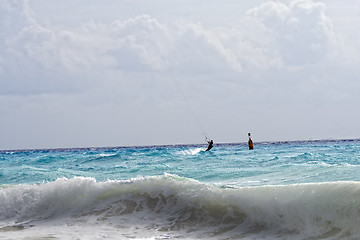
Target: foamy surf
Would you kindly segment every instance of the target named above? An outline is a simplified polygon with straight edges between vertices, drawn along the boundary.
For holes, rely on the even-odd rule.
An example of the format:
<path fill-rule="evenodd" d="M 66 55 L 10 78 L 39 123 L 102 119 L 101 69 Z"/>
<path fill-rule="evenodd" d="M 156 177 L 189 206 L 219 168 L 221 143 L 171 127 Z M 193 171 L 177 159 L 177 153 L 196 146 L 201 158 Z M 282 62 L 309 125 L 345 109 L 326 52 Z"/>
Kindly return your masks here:
<path fill-rule="evenodd" d="M 195 155 L 200 153 L 201 152 L 205 152 L 206 149 L 204 148 L 190 148 L 192 149 L 188 149 L 180 151 L 180 154 L 187 155 Z"/>
<path fill-rule="evenodd" d="M 125 181 L 114 181 L 98 182 L 92 178 L 77 177 L 70 179 L 62 178 L 52 182 L 35 185 L 21 185 L 2 187 L 0 193 L 0 236 L 9 239 L 18 239 L 22 237 L 47 237 L 63 239 L 97 239 L 102 238 L 123 239 L 132 238 L 141 239 L 202 238 L 225 239 L 229 238 L 248 239 L 358 239 L 360 235 L 360 201 L 360 182 L 337 182 L 239 188 L 232 189 L 222 188 L 174 175 L 166 175 L 132 179 Z"/>

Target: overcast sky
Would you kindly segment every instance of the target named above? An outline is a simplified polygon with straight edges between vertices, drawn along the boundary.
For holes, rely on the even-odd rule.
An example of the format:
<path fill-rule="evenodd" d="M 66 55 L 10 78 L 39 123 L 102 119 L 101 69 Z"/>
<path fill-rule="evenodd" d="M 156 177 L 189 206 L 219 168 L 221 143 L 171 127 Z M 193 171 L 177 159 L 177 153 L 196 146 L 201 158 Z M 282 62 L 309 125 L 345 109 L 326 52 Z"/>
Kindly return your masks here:
<path fill-rule="evenodd" d="M 295 0 L 291 1 L 185 0 L 27 0 L 0 0 L 0 149 L 115 146 L 204 143 L 203 131 L 216 142 L 246 142 L 248 132 L 252 133 L 254 142 L 319 139 L 360 138 L 360 4 L 359 0 L 328 1 Z"/>

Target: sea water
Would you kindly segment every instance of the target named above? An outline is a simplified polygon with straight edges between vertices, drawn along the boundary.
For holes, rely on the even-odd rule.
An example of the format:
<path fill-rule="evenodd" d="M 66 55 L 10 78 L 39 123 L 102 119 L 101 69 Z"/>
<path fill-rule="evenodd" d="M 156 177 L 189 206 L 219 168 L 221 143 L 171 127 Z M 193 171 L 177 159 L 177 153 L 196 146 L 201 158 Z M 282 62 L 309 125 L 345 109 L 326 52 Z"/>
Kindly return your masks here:
<path fill-rule="evenodd" d="M 255 143 L 255 150 L 248 151 L 246 144 L 216 144 L 211 151 L 205 153 L 206 145 L 94 148 L 0 151 L 0 239 L 360 239 L 360 140 L 337 140 L 333 141 L 316 141 L 265 143 Z"/>

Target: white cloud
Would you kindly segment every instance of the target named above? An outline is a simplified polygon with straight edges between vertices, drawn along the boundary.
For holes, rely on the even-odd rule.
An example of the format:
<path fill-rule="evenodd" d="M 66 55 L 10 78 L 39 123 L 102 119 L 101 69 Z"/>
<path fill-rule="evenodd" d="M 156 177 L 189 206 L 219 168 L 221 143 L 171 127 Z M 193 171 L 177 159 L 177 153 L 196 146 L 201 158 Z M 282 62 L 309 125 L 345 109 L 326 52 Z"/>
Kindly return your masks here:
<path fill-rule="evenodd" d="M 13 87 L 26 84 L 28 76 L 40 76 L 47 79 L 54 72 L 61 77 L 52 76 L 53 81 L 49 80 L 49 91 L 54 91 L 53 82 L 63 82 L 65 91 L 69 86 L 64 77 L 76 82 L 81 78 L 91 79 L 95 75 L 113 71 L 136 72 L 153 72 L 171 69 L 180 74 L 190 74 L 197 73 L 208 74 L 216 72 L 237 72 L 263 70 L 285 66 L 299 66 L 310 64 L 324 63 L 331 56 L 337 56 L 338 40 L 333 28 L 330 18 L 326 16 L 324 4 L 313 2 L 309 0 L 296 0 L 286 4 L 278 1 L 269 1 L 249 10 L 243 18 L 231 28 L 223 27 L 210 28 L 197 23 L 183 21 L 168 23 L 160 23 L 156 18 L 144 15 L 124 20 L 114 19 L 110 25 L 94 21 L 75 24 L 73 28 L 67 28 L 60 26 L 42 25 L 36 20 L 36 16 L 24 1 L 22 5 L 17 2 L 16 7 L 9 8 L 9 2 L 2 0 L 2 20 L 6 35 L 2 40 L 0 56 L 8 61 L 1 74 L 9 81 L 18 81 L 19 84 L 8 83 Z M 15 29 L 9 22 L 12 16 L 21 16 Z M 26 66 L 20 71 L 13 67 L 16 63 Z M 41 84 L 46 86 L 47 80 L 43 79 Z"/>
<path fill-rule="evenodd" d="M 277 129 L 279 135 L 294 136 L 308 132 L 300 130 L 292 134 L 294 128 L 290 122 L 296 124 L 296 120 L 302 113 L 300 127 L 309 122 L 310 112 L 321 108 L 330 111 L 331 106 L 336 106 L 335 113 L 341 106 L 354 105 L 359 99 L 357 92 L 359 68 L 358 34 L 351 35 L 346 31 L 337 31 L 342 24 L 334 25 L 334 19 L 327 13 L 327 4 L 309 0 L 277 1 L 264 1 L 239 15 L 235 9 L 232 16 L 225 16 L 234 22 L 219 21 L 216 25 L 213 17 L 208 23 L 204 21 L 215 14 L 218 2 L 212 2 L 211 13 L 203 12 L 201 17 L 178 14 L 179 18 L 156 15 L 153 7 L 153 14 L 140 14 L 124 18 L 115 11 L 104 11 L 104 7 L 94 15 L 78 10 L 82 15 L 78 18 L 69 14 L 72 4 L 81 5 L 70 1 L 56 4 L 67 4 L 63 11 L 53 17 L 46 14 L 47 2 L 40 11 L 30 7 L 36 2 L 24 1 L 0 0 L 0 78 L 1 112 L 8 115 L 1 117 L 2 126 L 11 125 L 13 118 L 29 116 L 28 127 L 35 126 L 37 130 L 44 126 L 43 134 L 49 139 L 57 130 L 51 129 L 51 122 L 60 127 L 65 120 L 67 129 L 72 129 L 81 143 L 80 136 L 101 122 L 105 124 L 103 136 L 96 141 L 95 146 L 105 142 L 110 145 L 116 142 L 117 137 L 111 130 L 123 131 L 127 138 L 120 144 L 136 144 L 137 139 L 149 137 L 147 144 L 175 142 L 196 142 L 196 133 L 187 134 L 172 128 L 173 121 L 185 122 L 184 128 L 190 125 L 186 108 L 186 102 L 176 90 L 176 83 L 182 89 L 206 129 L 211 129 L 219 141 L 236 141 L 237 137 L 233 130 L 234 126 L 248 126 L 247 114 L 253 117 L 256 127 L 268 135 L 262 138 L 268 140 Z M 178 12 L 183 13 L 192 8 L 192 0 L 181 10 L 183 2 L 177 1 Z M 19 106 L 19 114 L 12 112 L 13 106 Z M 235 2 L 229 5 L 242 7 L 242 3 Z M 286 118 L 279 117 L 282 111 L 286 112 Z M 56 7 L 52 6 L 51 14 L 56 14 Z M 88 6 L 87 10 L 95 10 L 97 6 Z M 223 19 L 219 11 L 215 19 Z M 171 12 L 174 7 L 169 5 L 167 10 Z M 132 124 L 133 137 L 128 126 Z M 314 129 L 321 126 L 320 119 Z M 15 121 L 14 129 L 21 123 Z M 157 139 L 149 139 L 158 133 Z M 162 126 L 168 130 L 161 133 Z M 183 140 L 178 140 L 175 136 L 181 136 Z M 74 117 L 73 122 L 69 119 L 69 115 Z M 150 124 L 150 119 L 158 121 Z M 324 112 L 319 110 L 318 117 Z M 96 1 L 91 4 L 103 4 Z M 102 135 L 100 130 L 95 134 Z"/>
<path fill-rule="evenodd" d="M 268 33 L 273 41 L 270 47 L 278 51 L 283 60 L 283 63 L 288 66 L 300 66 L 308 64 L 320 64 L 325 62 L 339 47 L 339 41 L 338 37 L 334 31 L 333 25 L 331 20 L 325 13 L 325 4 L 308 0 L 296 0 L 288 3 L 287 4 L 279 1 L 269 1 L 262 4 L 258 7 L 252 9 L 247 12 L 247 17 L 250 18 L 259 25 L 263 26 L 264 31 Z"/>

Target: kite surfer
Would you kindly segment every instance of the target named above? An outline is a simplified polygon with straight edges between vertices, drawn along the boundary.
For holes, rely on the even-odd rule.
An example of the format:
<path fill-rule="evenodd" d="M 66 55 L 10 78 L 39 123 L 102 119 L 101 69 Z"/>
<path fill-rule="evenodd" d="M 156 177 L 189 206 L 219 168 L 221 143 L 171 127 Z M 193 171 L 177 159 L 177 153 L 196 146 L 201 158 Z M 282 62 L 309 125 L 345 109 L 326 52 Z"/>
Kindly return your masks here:
<path fill-rule="evenodd" d="M 208 140 L 207 143 L 208 141 L 208 146 L 206 150 L 204 151 L 209 151 L 213 146 L 213 140 Z"/>

